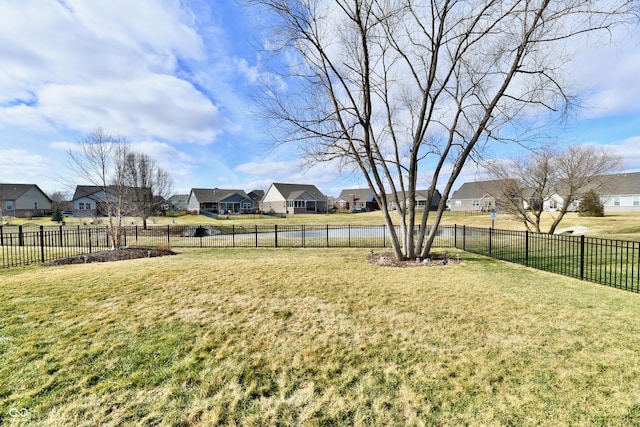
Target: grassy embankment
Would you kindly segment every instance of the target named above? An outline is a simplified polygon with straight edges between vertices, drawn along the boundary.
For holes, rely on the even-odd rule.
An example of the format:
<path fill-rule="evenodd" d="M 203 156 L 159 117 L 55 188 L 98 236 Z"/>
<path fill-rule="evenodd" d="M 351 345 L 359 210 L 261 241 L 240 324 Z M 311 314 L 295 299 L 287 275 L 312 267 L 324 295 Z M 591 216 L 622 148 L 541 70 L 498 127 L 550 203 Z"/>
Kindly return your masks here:
<path fill-rule="evenodd" d="M 27 425 L 438 425 L 634 425 L 640 421 L 640 296 L 467 254 L 461 264 L 434 268 L 382 268 L 367 264 L 367 249 L 230 249 L 224 250 L 184 250 L 180 256 L 50 268 L 34 267 L 0 271 L 0 424 Z"/>
<path fill-rule="evenodd" d="M 380 211 L 361 213 L 346 213 L 291 215 L 287 218 L 279 218 L 257 215 L 233 215 L 216 220 L 201 215 L 188 215 L 173 217 L 153 217 L 148 220 L 148 225 L 237 225 L 256 224 L 260 225 L 279 224 L 302 225 L 333 224 L 346 225 L 344 224 L 383 225 L 384 221 Z M 575 226 L 584 226 L 588 228 L 587 236 L 593 237 L 612 238 L 624 240 L 640 240 L 640 213 L 611 213 L 602 218 L 579 217 L 577 213 L 568 213 L 560 224 L 559 229 Z M 468 215 L 454 212 L 445 212 L 442 224 L 455 224 L 482 227 L 491 227 L 492 222 L 489 214 L 481 214 Z M 499 214 L 494 223 L 495 228 L 500 229 L 524 231 L 526 229 L 522 223 L 505 214 Z M 29 219 L 18 218 L 9 220 L 5 219 L 8 225 L 58 226 L 58 223 L 51 221 L 49 217 Z M 90 219 L 67 216 L 65 220 L 67 225 L 86 225 Z M 544 212 L 542 223 L 542 230 L 546 232 L 553 220 L 555 213 Z M 142 221 L 138 218 L 127 218 L 124 223 L 128 225 L 142 225 Z M 393 214 L 392 219 L 397 223 L 397 217 Z"/>

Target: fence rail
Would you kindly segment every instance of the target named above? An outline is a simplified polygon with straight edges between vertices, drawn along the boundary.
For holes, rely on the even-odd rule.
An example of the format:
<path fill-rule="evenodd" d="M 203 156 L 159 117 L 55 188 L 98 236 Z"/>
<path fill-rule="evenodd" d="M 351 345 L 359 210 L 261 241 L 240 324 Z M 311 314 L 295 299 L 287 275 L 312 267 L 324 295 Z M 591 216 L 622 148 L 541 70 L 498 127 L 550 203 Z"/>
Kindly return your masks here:
<path fill-rule="evenodd" d="M 640 242 L 593 238 L 582 236 L 555 235 L 453 225 L 439 227 L 433 246 L 443 248 L 455 248 L 547 271 L 635 292 L 640 292 Z M 149 227 L 127 226 L 122 229 L 122 240 L 127 246 L 186 248 L 314 247 L 391 248 L 388 229 L 383 225 L 272 225 L 184 226 L 170 225 Z M 44 227 L 0 226 L 0 261 L 3 268 L 44 263 L 60 258 L 105 250 L 111 248 L 111 239 L 105 226 L 72 226 Z"/>
<path fill-rule="evenodd" d="M 187 248 L 309 247 L 391 248 L 389 233 L 384 225 L 375 226 L 369 225 L 261 225 L 171 226 L 155 226 L 144 228 L 136 226 L 123 227 L 121 239 L 125 246 Z M 40 227 L 35 230 L 31 227 L 12 226 L 0 226 L 0 248 L 2 268 L 41 263 L 64 257 L 85 254 L 110 249 L 112 242 L 105 226 L 82 227 L 78 226 Z M 451 230 L 436 238 L 436 245 L 442 247 L 452 247 L 454 234 Z"/>
<path fill-rule="evenodd" d="M 634 292 L 640 292 L 640 242 L 566 235 L 553 235 L 521 231 L 513 231 L 461 226 L 456 226 L 456 241 L 454 245 L 463 250 L 539 269 Z"/>

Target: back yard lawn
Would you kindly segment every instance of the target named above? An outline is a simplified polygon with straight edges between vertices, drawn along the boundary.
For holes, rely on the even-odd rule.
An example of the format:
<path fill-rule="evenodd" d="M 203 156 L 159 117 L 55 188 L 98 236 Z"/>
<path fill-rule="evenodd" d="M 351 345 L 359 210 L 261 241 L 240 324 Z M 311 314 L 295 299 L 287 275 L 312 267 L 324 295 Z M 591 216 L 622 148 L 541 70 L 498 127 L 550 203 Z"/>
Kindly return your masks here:
<path fill-rule="evenodd" d="M 0 272 L 0 424 L 15 425 L 343 425 L 630 425 L 640 422 L 640 295 L 579 281 L 461 252 L 461 263 L 434 268 L 395 268 L 370 265 L 368 249 L 218 249 L 214 250 L 180 250 L 177 256 L 95 264 L 18 268 Z"/>

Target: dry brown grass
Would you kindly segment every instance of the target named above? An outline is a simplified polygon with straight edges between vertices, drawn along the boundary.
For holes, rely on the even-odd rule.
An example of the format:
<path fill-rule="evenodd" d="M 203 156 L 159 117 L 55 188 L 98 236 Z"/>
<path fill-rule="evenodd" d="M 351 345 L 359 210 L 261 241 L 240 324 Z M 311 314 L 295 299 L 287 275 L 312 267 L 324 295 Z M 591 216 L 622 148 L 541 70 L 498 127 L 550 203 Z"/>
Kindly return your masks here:
<path fill-rule="evenodd" d="M 0 271 L 0 348 L 4 362 L 0 368 L 0 418 L 6 424 L 69 425 L 629 425 L 640 422 L 640 296 L 462 253 L 462 264 L 438 268 L 384 268 L 368 264 L 368 250 L 340 249 L 189 250 L 178 256 L 109 263 Z M 10 409 L 27 409 L 27 418 L 9 417 Z"/>

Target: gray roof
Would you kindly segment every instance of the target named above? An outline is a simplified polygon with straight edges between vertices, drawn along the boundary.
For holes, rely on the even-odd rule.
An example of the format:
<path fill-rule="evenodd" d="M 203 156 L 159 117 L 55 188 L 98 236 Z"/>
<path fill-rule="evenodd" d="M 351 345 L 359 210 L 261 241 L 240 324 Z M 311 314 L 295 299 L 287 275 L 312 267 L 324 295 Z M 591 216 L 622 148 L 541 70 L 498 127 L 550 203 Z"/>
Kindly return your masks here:
<path fill-rule="evenodd" d="M 457 200 L 472 199 L 479 199 L 486 196 L 490 196 L 497 198 L 502 195 L 502 191 L 505 186 L 505 180 L 488 180 L 488 181 L 466 182 L 459 189 L 455 191 L 451 197 L 452 200 L 457 199 Z"/>
<path fill-rule="evenodd" d="M 189 196 L 188 194 L 174 194 L 176 195 L 172 195 L 168 200 L 168 201 L 173 202 L 185 202 L 188 200 Z"/>
<path fill-rule="evenodd" d="M 354 194 L 354 200 L 358 201 L 373 202 L 375 199 L 372 191 L 368 188 L 359 188 L 357 189 L 346 189 L 342 190 L 338 198 L 343 200 L 348 201 L 350 197 L 350 195 Z"/>
<path fill-rule="evenodd" d="M 72 200 L 76 200 L 80 198 L 89 196 L 97 193 L 102 191 L 102 186 L 84 185 L 77 185 L 73 196 Z"/>
<path fill-rule="evenodd" d="M 286 200 L 294 200 L 299 197 L 305 192 L 311 195 L 315 200 L 320 201 L 326 201 L 327 199 L 325 195 L 317 189 L 314 185 L 298 184 L 275 183 L 271 184 L 276 188 L 285 199 Z"/>
<path fill-rule="evenodd" d="M 258 202 L 262 200 L 263 199 L 265 194 L 264 190 L 260 190 L 256 189 L 248 193 L 248 195 L 254 202 Z"/>
<path fill-rule="evenodd" d="M 595 178 L 594 181 L 600 181 L 601 188 L 595 190 L 602 196 L 625 195 L 640 195 L 640 172 L 634 172 L 630 173 L 626 173 L 606 175 Z"/>
<path fill-rule="evenodd" d="M 5 200 L 17 200 L 24 194 L 28 191 L 34 188 L 38 190 L 41 193 L 50 201 L 50 198 L 35 184 L 4 184 L 0 183 L 0 199 Z"/>
<path fill-rule="evenodd" d="M 191 191 L 195 196 L 199 203 L 215 203 L 223 201 L 228 198 L 234 195 L 238 195 L 247 200 L 251 200 L 244 190 L 230 189 L 210 188 L 206 189 L 202 188 L 193 188 Z"/>

